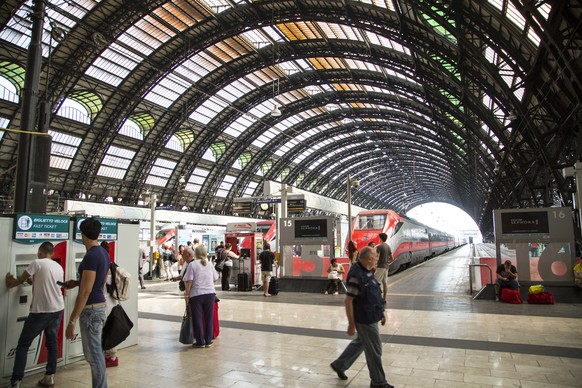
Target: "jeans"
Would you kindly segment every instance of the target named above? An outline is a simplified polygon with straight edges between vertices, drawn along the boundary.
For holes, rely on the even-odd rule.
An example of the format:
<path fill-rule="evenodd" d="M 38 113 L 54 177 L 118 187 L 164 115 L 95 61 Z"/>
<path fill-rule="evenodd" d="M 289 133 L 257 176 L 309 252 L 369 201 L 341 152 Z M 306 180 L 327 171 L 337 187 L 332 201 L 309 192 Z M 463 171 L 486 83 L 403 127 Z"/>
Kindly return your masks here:
<path fill-rule="evenodd" d="M 92 388 L 106 388 L 107 386 L 105 358 L 102 347 L 102 333 L 105 320 L 105 305 L 97 307 L 89 306 L 84 309 L 80 315 L 79 320 L 79 326 L 82 339 L 82 346 L 85 358 L 91 367 L 92 383 Z"/>
<path fill-rule="evenodd" d="M 63 310 L 50 313 L 30 313 L 26 319 L 21 333 L 19 338 L 15 356 L 15 361 L 11 381 L 23 380 L 26 364 L 28 351 L 30 346 L 35 338 L 44 331 L 45 337 L 45 343 L 48 353 L 48 358 L 46 368 L 46 374 L 55 374 L 58 354 L 58 330 L 63 314 Z"/>
<path fill-rule="evenodd" d="M 197 345 L 207 345 L 212 343 L 214 328 L 213 320 L 214 314 L 215 294 L 204 294 L 189 298 L 189 303 L 193 326 L 193 333 Z"/>
<path fill-rule="evenodd" d="M 368 324 L 364 324 L 356 323 L 357 338 L 353 339 L 337 360 L 333 361 L 332 364 L 337 370 L 344 371 L 348 369 L 364 351 L 366 360 L 372 385 L 379 385 L 387 383 L 381 360 L 382 352 L 382 344 L 379 332 L 378 323 Z"/>

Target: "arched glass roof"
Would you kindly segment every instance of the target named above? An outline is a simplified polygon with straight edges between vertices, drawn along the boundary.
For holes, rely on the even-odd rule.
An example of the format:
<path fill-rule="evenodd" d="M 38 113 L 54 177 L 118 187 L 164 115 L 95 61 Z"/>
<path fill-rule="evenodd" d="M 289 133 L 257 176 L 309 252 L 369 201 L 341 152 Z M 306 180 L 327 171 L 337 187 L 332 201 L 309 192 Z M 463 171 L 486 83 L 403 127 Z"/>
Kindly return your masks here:
<path fill-rule="evenodd" d="M 454 203 L 473 216 L 485 234 L 492 229 L 491 210 L 498 207 L 570 205 L 572 184 L 560 172 L 580 158 L 580 78 L 581 4 L 577 1 L 510 1 L 370 0 L 364 1 L 136 0 L 129 2 L 82 0 L 47 0 L 44 26 L 41 95 L 51 103 L 53 143 L 50 188 L 71 197 L 120 198 L 122 203 L 135 204 L 146 189 L 157 191 L 160 202 L 197 211 L 231 213 L 233 199 L 242 196 L 261 196 L 264 180 L 278 180 L 345 201 L 347 174 L 363 183 L 352 195 L 356 206 L 402 210 L 430 201 Z M 7 0 L 4 7 L 13 11 L 0 17 L 0 68 L 24 69 L 31 32 L 31 1 Z M 0 140 L 0 165 L 9 166 L 15 162 L 17 138 L 8 131 Z M 9 126 L 18 127 L 18 107 L 12 98 L 0 98 L 1 117 L 16 117 Z M 86 110 L 91 120 L 84 119 L 60 106 L 66 98 L 78 101 Z M 14 175 L 0 173 L 4 196 L 11 197 Z M 270 115 L 276 106 L 282 115 Z"/>

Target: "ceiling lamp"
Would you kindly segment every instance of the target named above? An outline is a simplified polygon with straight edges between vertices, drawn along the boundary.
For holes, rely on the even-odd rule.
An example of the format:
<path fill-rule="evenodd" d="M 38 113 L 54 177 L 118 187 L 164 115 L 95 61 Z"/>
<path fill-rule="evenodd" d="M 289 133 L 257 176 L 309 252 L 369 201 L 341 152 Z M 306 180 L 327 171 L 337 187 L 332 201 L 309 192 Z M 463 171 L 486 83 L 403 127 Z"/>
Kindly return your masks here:
<path fill-rule="evenodd" d="M 281 116 L 282 112 L 280 111 L 279 107 L 275 106 L 273 110 L 271 111 L 270 115 L 273 117 L 277 117 Z"/>
<path fill-rule="evenodd" d="M 279 94 L 279 80 L 278 78 L 274 80 L 273 81 L 273 98 L 274 100 L 275 96 Z M 282 113 L 281 112 L 281 111 L 277 105 L 276 104 L 274 108 L 271 112 L 270 115 L 273 117 L 280 117 Z"/>

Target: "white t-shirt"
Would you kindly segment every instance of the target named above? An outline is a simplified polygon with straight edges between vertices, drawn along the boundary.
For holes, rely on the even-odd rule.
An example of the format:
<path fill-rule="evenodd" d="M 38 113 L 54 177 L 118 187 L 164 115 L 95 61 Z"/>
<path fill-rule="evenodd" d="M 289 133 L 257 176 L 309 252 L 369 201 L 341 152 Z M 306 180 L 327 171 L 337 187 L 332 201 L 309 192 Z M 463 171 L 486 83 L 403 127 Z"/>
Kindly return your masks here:
<path fill-rule="evenodd" d="M 225 259 L 225 261 L 224 266 L 233 267 L 233 259 L 237 259 L 240 257 L 230 250 L 229 250 Z"/>
<path fill-rule="evenodd" d="M 202 265 L 201 260 L 193 260 L 189 265 L 183 277 L 183 281 L 192 281 L 192 285 L 189 297 L 194 297 L 200 295 L 211 294 L 215 294 L 214 282 L 218 279 L 218 274 L 211 263 L 207 261 L 206 266 Z"/>
<path fill-rule="evenodd" d="M 33 295 L 30 312 L 33 313 L 48 313 L 60 311 L 64 309 L 64 300 L 61 288 L 56 282 L 59 281 L 64 281 L 64 271 L 60 264 L 50 258 L 36 259 L 31 262 L 25 271 L 33 278 Z"/>

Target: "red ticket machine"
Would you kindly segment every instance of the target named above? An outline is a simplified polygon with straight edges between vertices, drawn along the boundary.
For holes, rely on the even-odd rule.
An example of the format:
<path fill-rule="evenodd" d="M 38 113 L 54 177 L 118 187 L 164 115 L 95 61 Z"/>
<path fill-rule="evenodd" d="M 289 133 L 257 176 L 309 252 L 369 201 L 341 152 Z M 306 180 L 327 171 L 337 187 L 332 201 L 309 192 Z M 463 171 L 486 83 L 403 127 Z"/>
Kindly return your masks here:
<path fill-rule="evenodd" d="M 233 232 L 225 234 L 225 242 L 232 245 L 232 251 L 240 257 L 238 261 L 234 259 L 233 272 L 233 276 L 235 280 L 238 273 L 250 272 L 251 285 L 262 285 L 261 278 L 260 265 L 257 259 L 263 248 L 263 239 L 261 233 L 251 232 Z"/>

